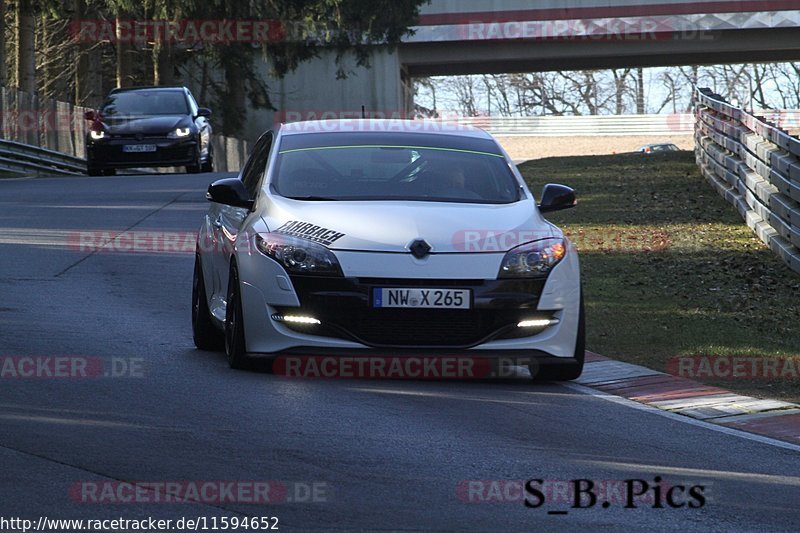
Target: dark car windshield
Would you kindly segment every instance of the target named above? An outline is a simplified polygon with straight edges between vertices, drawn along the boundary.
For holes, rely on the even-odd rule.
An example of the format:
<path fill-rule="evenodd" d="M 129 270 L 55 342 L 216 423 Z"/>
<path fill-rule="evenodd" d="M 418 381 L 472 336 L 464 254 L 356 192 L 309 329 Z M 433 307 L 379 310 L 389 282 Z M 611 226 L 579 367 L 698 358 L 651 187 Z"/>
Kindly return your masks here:
<path fill-rule="evenodd" d="M 485 139 L 469 139 L 455 136 L 370 134 L 311 134 L 286 136 L 281 146 L 272 184 L 273 191 L 285 197 L 308 200 L 397 200 L 454 202 L 492 204 L 511 203 L 520 200 L 520 186 L 504 157 L 493 142 Z"/>
<path fill-rule="evenodd" d="M 183 92 L 179 91 L 169 91 L 158 90 L 154 91 L 139 91 L 121 92 L 110 95 L 104 104 L 101 113 L 105 117 L 160 115 L 185 115 L 189 113 L 188 103 Z"/>

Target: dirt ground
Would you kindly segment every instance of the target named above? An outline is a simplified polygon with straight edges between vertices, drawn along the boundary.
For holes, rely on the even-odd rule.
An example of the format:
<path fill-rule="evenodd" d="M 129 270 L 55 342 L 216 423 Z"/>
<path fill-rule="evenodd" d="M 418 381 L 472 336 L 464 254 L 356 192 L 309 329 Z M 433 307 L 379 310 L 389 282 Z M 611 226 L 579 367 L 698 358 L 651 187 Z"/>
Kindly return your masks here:
<path fill-rule="evenodd" d="M 558 156 L 595 155 L 605 155 L 635 151 L 640 145 L 667 142 L 673 143 L 683 150 L 694 150 L 694 140 L 692 135 L 676 135 L 659 137 L 645 136 L 604 136 L 584 137 L 580 136 L 570 137 L 497 137 L 500 143 L 514 160 L 527 160 Z"/>

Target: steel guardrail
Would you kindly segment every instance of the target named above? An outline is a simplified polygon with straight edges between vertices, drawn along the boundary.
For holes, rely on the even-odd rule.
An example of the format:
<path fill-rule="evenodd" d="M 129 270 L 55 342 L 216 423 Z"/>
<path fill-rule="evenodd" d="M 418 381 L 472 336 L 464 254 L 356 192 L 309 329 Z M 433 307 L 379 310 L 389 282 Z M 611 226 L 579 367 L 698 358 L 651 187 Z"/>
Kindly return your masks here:
<path fill-rule="evenodd" d="M 52 150 L 17 142 L 0 139 L 0 171 L 39 174 L 73 175 L 86 173 L 86 163 L 83 159 Z"/>
<path fill-rule="evenodd" d="M 800 140 L 762 116 L 755 115 L 729 103 L 722 97 L 705 88 L 695 88 L 695 154 L 697 163 L 706 180 L 729 202 L 734 205 L 749 227 L 794 271 L 800 273 Z"/>
<path fill-rule="evenodd" d="M 673 113 L 667 114 L 616 115 L 552 116 L 512 117 L 459 117 L 456 121 L 460 124 L 478 126 L 495 136 L 541 136 L 545 137 L 566 136 L 648 136 L 657 137 L 675 135 L 692 135 L 694 119 L 692 114 Z"/>

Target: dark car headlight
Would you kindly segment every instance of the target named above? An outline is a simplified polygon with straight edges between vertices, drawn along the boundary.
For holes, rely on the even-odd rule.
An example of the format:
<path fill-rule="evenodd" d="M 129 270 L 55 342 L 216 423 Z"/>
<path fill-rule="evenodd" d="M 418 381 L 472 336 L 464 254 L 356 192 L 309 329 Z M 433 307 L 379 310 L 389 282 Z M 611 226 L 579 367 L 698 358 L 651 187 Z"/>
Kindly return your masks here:
<path fill-rule="evenodd" d="M 291 274 L 312 275 L 342 276 L 341 266 L 333 253 L 325 247 L 311 241 L 288 236 L 276 233 L 256 234 L 255 242 L 257 249 L 262 253 L 278 262 Z"/>
<path fill-rule="evenodd" d="M 564 258 L 567 252 L 567 241 L 562 238 L 548 238 L 519 246 L 507 252 L 501 264 L 498 278 L 538 277 L 548 274 L 552 268 Z"/>
<path fill-rule="evenodd" d="M 170 131 L 166 136 L 171 139 L 188 138 L 191 134 L 191 128 L 187 127 L 180 127 Z"/>

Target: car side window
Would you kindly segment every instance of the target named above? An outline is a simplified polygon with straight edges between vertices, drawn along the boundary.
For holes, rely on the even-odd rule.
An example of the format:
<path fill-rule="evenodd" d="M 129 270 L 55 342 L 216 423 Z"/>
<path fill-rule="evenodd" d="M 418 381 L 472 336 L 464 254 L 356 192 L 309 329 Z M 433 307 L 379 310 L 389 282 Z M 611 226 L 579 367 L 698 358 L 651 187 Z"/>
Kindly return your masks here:
<path fill-rule="evenodd" d="M 256 143 L 252 155 L 248 160 L 242 173 L 242 181 L 251 198 L 255 198 L 260 179 L 265 171 L 273 139 L 273 133 L 270 131 L 261 136 Z"/>

